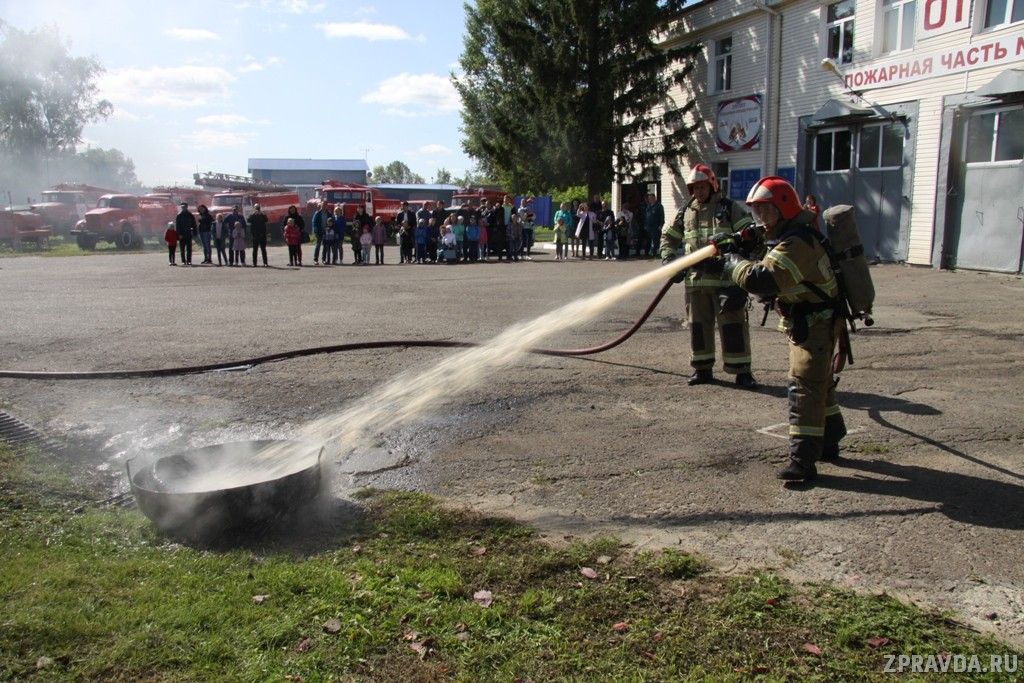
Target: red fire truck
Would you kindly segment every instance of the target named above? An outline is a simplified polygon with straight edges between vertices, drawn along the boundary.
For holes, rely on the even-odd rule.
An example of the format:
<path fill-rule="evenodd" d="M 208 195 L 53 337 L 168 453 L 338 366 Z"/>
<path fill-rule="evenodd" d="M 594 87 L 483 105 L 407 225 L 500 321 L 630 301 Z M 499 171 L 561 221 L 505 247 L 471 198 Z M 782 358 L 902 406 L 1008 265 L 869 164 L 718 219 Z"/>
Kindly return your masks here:
<path fill-rule="evenodd" d="M 49 226 L 45 225 L 43 217 L 27 206 L 13 207 L 0 211 L 0 243 L 8 244 L 17 251 L 24 243 L 33 243 L 40 249 L 47 248 L 52 232 Z"/>
<path fill-rule="evenodd" d="M 44 223 L 50 225 L 57 231 L 68 234 L 85 215 L 88 210 L 95 207 L 100 196 L 114 193 L 114 190 L 106 189 L 78 183 L 62 183 L 42 192 L 42 201 L 32 205 L 32 211 L 40 215 Z"/>
<path fill-rule="evenodd" d="M 163 197 L 140 197 L 128 194 L 108 194 L 100 198 L 96 208 L 90 210 L 71 232 L 75 237 L 80 249 L 92 250 L 99 241 L 114 242 L 119 249 L 142 248 L 145 237 L 163 237 L 168 222 L 173 221 L 178 209 L 174 202 Z"/>
<path fill-rule="evenodd" d="M 346 220 L 350 220 L 355 214 L 357 208 L 362 206 L 370 217 L 380 216 L 388 225 L 392 224 L 401 208 L 402 200 L 386 198 L 380 190 L 365 185 L 327 180 L 314 190 L 316 195 L 307 202 L 305 213 L 308 219 L 319 207 L 321 202 L 326 202 L 331 212 L 338 204 L 342 206 Z M 414 211 L 422 207 L 423 201 L 409 203 Z"/>
<path fill-rule="evenodd" d="M 220 218 L 232 212 L 235 205 L 240 206 L 246 219 L 251 215 L 254 205 L 259 204 L 263 213 L 267 215 L 270 240 L 283 240 L 283 222 L 290 206 L 295 206 L 301 210 L 301 200 L 296 192 L 286 187 L 242 176 L 219 173 L 194 174 L 195 184 L 223 190 L 213 195 L 209 209 L 214 216 Z"/>
<path fill-rule="evenodd" d="M 452 200 L 452 205 L 451 209 L 459 209 L 463 204 L 467 204 L 473 208 L 480 208 L 482 204 L 490 205 L 494 200 L 501 204 L 507 193 L 499 188 L 495 187 L 480 187 L 476 188 L 464 188 L 454 194 Z"/>

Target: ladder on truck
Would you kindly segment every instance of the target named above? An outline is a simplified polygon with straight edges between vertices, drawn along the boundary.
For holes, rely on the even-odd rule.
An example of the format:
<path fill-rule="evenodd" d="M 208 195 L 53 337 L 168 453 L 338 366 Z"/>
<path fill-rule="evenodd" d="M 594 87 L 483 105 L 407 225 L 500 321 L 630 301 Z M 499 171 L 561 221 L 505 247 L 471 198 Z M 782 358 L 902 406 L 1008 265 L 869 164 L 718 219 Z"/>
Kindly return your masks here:
<path fill-rule="evenodd" d="M 282 192 L 289 191 L 289 188 L 271 182 L 254 179 L 248 176 L 241 176 L 223 173 L 206 172 L 193 174 L 194 183 L 198 186 L 209 189 L 232 190 L 251 190 L 269 192 Z"/>

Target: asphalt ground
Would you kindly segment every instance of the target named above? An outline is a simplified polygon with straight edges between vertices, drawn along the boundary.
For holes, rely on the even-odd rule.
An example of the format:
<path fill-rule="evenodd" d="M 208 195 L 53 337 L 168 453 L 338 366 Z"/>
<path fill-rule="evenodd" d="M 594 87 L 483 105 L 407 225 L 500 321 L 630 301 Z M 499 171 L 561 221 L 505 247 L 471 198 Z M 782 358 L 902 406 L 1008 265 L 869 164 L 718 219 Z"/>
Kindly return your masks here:
<path fill-rule="evenodd" d="M 689 343 L 680 288 L 673 290 L 642 330 L 622 346 L 588 360 L 531 356 L 379 440 L 379 447 L 342 463 L 338 492 L 365 485 L 420 489 L 481 511 L 510 515 L 535 524 L 555 542 L 574 535 L 615 534 L 638 547 L 672 546 L 701 554 L 725 573 L 769 566 L 804 581 L 831 581 L 857 590 L 884 591 L 956 614 L 963 621 L 1018 645 L 1024 644 L 1024 381 L 1024 285 L 1019 277 L 883 265 L 872 268 L 877 290 L 876 325 L 854 337 L 856 364 L 844 371 L 838 390 L 850 433 L 841 463 L 823 466 L 815 487 L 785 488 L 773 476 L 786 457 L 786 340 L 771 327 L 760 328 L 760 307 L 750 312 L 758 392 L 735 389 L 719 371 L 716 385 L 687 387 Z M 0 368 L 28 370 L 88 370 L 145 368 L 218 361 L 317 345 L 399 338 L 486 340 L 506 327 L 655 267 L 654 261 L 555 263 L 550 251 L 520 264 L 397 265 L 397 249 L 388 247 L 387 266 L 288 269 L 285 248 L 271 248 L 271 268 L 168 267 L 163 252 L 58 258 L 32 256 L 0 259 Z M 414 348 L 310 357 L 238 371 L 153 380 L 55 382 L 0 379 L 0 408 L 71 445 L 74 459 L 90 471 L 106 472 L 111 490 L 125 489 L 124 461 L 222 441 L 294 437 L 304 423 L 339 410 L 400 373 L 459 363 L 458 351 Z M 549 346 L 576 347 L 600 343 L 628 327 L 655 293 L 652 288 L 613 306 L 596 323 L 555 335 Z"/>

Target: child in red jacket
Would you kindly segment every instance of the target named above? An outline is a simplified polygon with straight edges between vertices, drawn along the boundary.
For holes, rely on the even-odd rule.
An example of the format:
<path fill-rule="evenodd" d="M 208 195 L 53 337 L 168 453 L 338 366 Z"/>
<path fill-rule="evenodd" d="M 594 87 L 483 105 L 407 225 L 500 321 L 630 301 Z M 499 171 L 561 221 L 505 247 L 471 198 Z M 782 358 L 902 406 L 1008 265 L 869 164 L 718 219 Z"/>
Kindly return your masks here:
<path fill-rule="evenodd" d="M 169 222 L 164 238 L 169 250 L 169 266 L 176 266 L 175 258 L 177 243 L 177 233 L 173 222 Z"/>
<path fill-rule="evenodd" d="M 284 231 L 284 237 L 288 247 L 289 257 L 289 266 L 301 266 L 301 258 L 299 254 L 299 246 L 301 239 L 301 233 L 293 218 L 288 218 L 286 224 Z"/>

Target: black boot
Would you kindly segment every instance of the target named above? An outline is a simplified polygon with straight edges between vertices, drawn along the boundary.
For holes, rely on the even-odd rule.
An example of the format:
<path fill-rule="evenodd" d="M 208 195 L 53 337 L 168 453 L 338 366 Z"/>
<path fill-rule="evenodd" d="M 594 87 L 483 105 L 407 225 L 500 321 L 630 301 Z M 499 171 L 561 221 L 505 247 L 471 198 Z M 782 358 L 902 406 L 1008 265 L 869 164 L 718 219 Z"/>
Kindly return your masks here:
<path fill-rule="evenodd" d="M 828 443 L 824 443 L 822 449 L 821 455 L 818 462 L 836 462 L 839 458 L 839 446 L 838 442 L 832 442 Z"/>
<path fill-rule="evenodd" d="M 798 461 L 791 459 L 786 467 L 777 474 L 777 478 L 786 481 L 810 481 L 815 479 L 817 475 L 816 469 L 813 463 L 805 465 Z"/>
<path fill-rule="evenodd" d="M 713 373 L 711 369 L 696 369 L 692 375 L 687 379 L 687 384 L 691 386 L 705 384 L 713 382 Z"/>
<path fill-rule="evenodd" d="M 735 383 L 738 387 L 746 389 L 752 389 L 757 387 L 757 383 L 751 372 L 741 372 L 736 375 L 735 379 Z"/>

